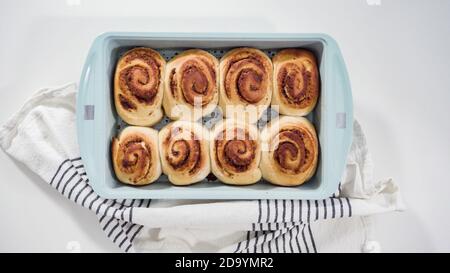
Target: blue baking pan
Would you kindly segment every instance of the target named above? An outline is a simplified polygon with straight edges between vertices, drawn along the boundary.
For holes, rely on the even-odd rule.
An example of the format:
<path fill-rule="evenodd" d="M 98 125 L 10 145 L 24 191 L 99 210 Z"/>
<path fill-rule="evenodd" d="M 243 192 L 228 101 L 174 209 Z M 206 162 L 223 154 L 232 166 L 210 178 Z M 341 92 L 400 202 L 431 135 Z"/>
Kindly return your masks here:
<path fill-rule="evenodd" d="M 320 199 L 328 197 L 337 190 L 345 165 L 352 138 L 353 109 L 351 90 L 345 64 L 337 44 L 330 36 L 324 34 L 220 33 L 137 33 L 108 32 L 97 37 L 90 48 L 81 76 L 77 101 L 77 128 L 79 148 L 90 183 L 96 193 L 105 198 L 162 199 Z M 173 186 L 163 174 L 154 184 L 138 187 L 122 184 L 115 177 L 110 157 L 110 141 L 125 125 L 120 119 L 115 111 L 113 97 L 113 74 L 118 59 L 125 51 L 138 46 L 150 47 L 157 50 L 168 60 L 179 52 L 191 48 L 203 48 L 219 58 L 231 48 L 245 46 L 260 48 L 271 57 L 281 48 L 304 48 L 313 51 L 318 58 L 321 84 L 321 91 L 319 101 L 313 113 L 308 116 L 315 126 L 319 137 L 320 147 L 319 163 L 315 176 L 305 184 L 295 187 L 279 187 L 263 181 L 250 186 L 232 186 L 223 184 L 218 181 L 205 181 L 186 187 Z M 204 119 L 203 123 L 209 127 L 220 117 L 217 113 L 213 117 Z M 170 121 L 165 117 L 162 122 L 154 127 L 159 128 Z M 258 124 L 263 126 L 263 120 Z"/>

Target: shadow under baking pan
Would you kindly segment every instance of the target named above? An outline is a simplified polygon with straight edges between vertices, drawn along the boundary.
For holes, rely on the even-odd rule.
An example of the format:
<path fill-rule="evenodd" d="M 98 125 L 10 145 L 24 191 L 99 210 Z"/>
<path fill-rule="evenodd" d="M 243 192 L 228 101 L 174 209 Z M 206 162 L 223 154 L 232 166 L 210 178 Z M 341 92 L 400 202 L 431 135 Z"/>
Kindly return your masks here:
<path fill-rule="evenodd" d="M 328 36 L 320 34 L 311 35 L 289 34 L 280 35 L 272 34 L 172 34 L 150 33 L 107 33 L 98 37 L 94 42 L 83 71 L 77 108 L 77 123 L 80 149 L 91 184 L 99 195 L 110 198 L 145 198 L 180 199 L 319 199 L 328 197 L 336 190 L 345 164 L 346 157 L 351 141 L 352 108 L 351 93 L 345 68 L 342 58 L 335 42 Z M 216 180 L 207 180 L 188 186 L 173 186 L 163 174 L 156 182 L 145 186 L 131 186 L 120 183 L 115 177 L 110 154 L 111 139 L 127 125 L 119 118 L 115 110 L 113 96 L 113 79 L 115 67 L 120 56 L 132 48 L 140 46 L 155 48 L 167 60 L 187 49 L 194 48 L 204 49 L 219 58 L 232 48 L 246 46 L 262 49 L 270 58 L 282 48 L 304 48 L 313 52 L 318 60 L 321 85 L 321 94 L 317 105 L 314 110 L 307 118 L 314 124 L 319 138 L 320 148 L 318 168 L 315 175 L 303 185 L 294 187 L 282 187 L 273 185 L 263 180 L 253 185 L 241 186 L 226 185 Z M 211 115 L 201 120 L 208 129 L 221 119 L 220 109 L 216 109 Z M 95 109 L 95 118 L 91 120 L 84 120 L 82 113 L 87 105 L 93 105 Z M 158 130 L 171 121 L 165 116 L 161 122 L 153 127 Z M 263 127 L 269 120 L 260 120 L 257 127 Z M 271 117 L 276 116 L 275 112 L 270 109 Z"/>

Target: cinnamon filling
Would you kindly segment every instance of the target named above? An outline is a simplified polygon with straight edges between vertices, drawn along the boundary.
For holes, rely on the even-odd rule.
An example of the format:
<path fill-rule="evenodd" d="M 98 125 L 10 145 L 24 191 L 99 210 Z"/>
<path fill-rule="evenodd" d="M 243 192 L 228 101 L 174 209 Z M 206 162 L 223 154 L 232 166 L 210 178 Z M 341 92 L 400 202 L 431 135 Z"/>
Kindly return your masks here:
<path fill-rule="evenodd" d="M 281 130 L 279 134 L 274 137 L 278 138 L 278 144 L 274 151 L 274 160 L 283 172 L 290 174 L 298 174 L 304 172 L 313 162 L 313 157 L 314 151 L 312 138 L 309 133 L 299 128 L 300 129 L 293 129 Z"/>
<path fill-rule="evenodd" d="M 198 56 L 196 59 L 187 60 L 179 69 L 179 83 L 175 79 L 175 73 L 171 83 L 171 88 L 172 94 L 177 93 L 177 88 L 182 88 L 180 90 L 185 102 L 193 106 L 198 106 L 195 104 L 200 104 L 202 107 L 208 104 L 213 99 L 216 88 L 216 82 L 214 66 L 209 60 Z"/>
<path fill-rule="evenodd" d="M 119 79 L 119 83 L 122 90 L 127 91 L 136 98 L 139 103 L 152 104 L 157 94 L 160 82 L 160 65 L 151 52 L 144 50 L 136 50 L 128 53 L 124 58 L 124 64 L 133 64 L 120 71 Z"/>
<path fill-rule="evenodd" d="M 137 108 L 135 104 L 130 100 L 121 94 L 119 94 L 119 99 L 120 103 L 126 111 L 127 110 L 136 110 Z"/>
<path fill-rule="evenodd" d="M 176 90 L 177 88 L 177 82 L 175 77 L 176 73 L 176 69 L 172 69 L 171 73 L 169 77 L 170 85 L 170 90 L 172 95 L 176 100 L 177 96 L 178 98 Z"/>
<path fill-rule="evenodd" d="M 278 88 L 281 92 L 283 98 L 285 102 L 289 104 L 294 105 L 300 108 L 304 108 L 308 106 L 317 98 L 318 94 L 318 83 L 317 76 L 314 71 L 307 70 L 303 64 L 300 66 L 294 63 L 288 63 L 283 66 L 280 70 L 278 74 Z"/>
<path fill-rule="evenodd" d="M 206 77 L 198 68 L 194 67 L 190 67 L 183 72 L 182 79 L 183 93 L 185 100 L 190 104 L 194 106 L 195 98 L 200 98 L 201 100 L 203 96 L 207 95 L 208 87 L 208 81 Z M 204 103 L 202 99 L 202 106 Z"/>
<path fill-rule="evenodd" d="M 182 128 L 176 128 L 171 131 L 164 141 L 164 146 L 165 144 L 167 148 L 166 160 L 174 170 L 181 171 L 187 171 L 191 174 L 195 173 L 200 169 L 202 157 L 200 141 L 195 137 L 194 133 L 181 135 L 183 131 Z"/>
<path fill-rule="evenodd" d="M 145 142 L 145 140 L 138 136 L 131 136 L 121 141 L 119 145 L 119 151 L 117 160 L 118 160 L 121 171 L 131 176 L 130 180 L 135 183 L 139 182 L 141 180 L 145 179 L 149 172 L 152 165 L 151 160 L 151 149 L 149 144 Z"/>
<path fill-rule="evenodd" d="M 256 103 L 260 101 L 264 97 L 264 93 L 261 89 L 261 84 L 263 80 L 263 76 L 256 71 L 248 69 L 244 69 L 238 76 L 237 86 L 238 94 L 246 101 L 250 103 Z"/>
<path fill-rule="evenodd" d="M 216 160 L 219 166 L 229 173 L 240 173 L 249 170 L 256 156 L 256 141 L 250 139 L 248 132 L 244 132 L 241 128 L 236 128 L 232 131 L 224 131 L 216 137 L 215 143 L 216 155 Z"/>
<path fill-rule="evenodd" d="M 253 54 L 248 54 L 246 56 L 230 60 L 225 72 L 225 92 L 229 98 L 235 92 L 243 102 L 254 104 L 260 102 L 266 95 L 269 79 L 268 71 L 261 56 Z"/>

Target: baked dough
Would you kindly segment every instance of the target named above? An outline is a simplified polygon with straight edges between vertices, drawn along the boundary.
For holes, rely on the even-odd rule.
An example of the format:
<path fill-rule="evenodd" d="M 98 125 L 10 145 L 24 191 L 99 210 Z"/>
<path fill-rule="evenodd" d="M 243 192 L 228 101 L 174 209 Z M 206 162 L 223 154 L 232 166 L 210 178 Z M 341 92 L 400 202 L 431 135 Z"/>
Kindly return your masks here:
<path fill-rule="evenodd" d="M 152 183 L 160 177 L 161 173 L 161 167 L 158 146 L 158 132 L 151 128 L 143 127 L 129 126 L 122 130 L 119 135 L 112 140 L 111 151 L 114 170 L 118 180 L 126 184 L 137 185 L 144 185 Z"/>
<path fill-rule="evenodd" d="M 159 53 L 153 49 L 140 47 L 142 48 L 135 48 L 127 52 L 120 58 L 116 67 L 114 81 L 114 97 L 116 110 L 120 117 L 128 124 L 142 126 L 151 126 L 160 121 L 163 116 L 161 105 L 163 96 L 163 86 L 162 81 L 166 63 Z"/>
<path fill-rule="evenodd" d="M 196 49 L 192 49 L 179 54 L 169 61 L 166 67 L 165 82 L 163 105 L 166 115 L 173 120 L 197 120 L 202 117 L 210 114 L 216 107 L 219 99 L 218 92 L 219 76 L 218 72 L 219 62 L 214 56 L 203 50 Z"/>
<path fill-rule="evenodd" d="M 261 178 L 261 172 L 259 167 L 261 152 L 261 145 L 259 139 L 259 134 L 257 129 L 254 125 L 233 119 L 227 119 L 216 124 L 212 131 L 211 136 L 210 146 L 211 168 L 214 175 L 223 183 L 235 185 L 245 185 L 257 183 Z"/>
<path fill-rule="evenodd" d="M 313 110 L 318 100 L 319 94 L 319 74 L 316 59 L 313 53 L 309 51 L 301 49 L 284 49 L 277 53 L 273 58 L 274 71 L 273 82 L 273 86 L 272 107 L 276 109 L 277 107 L 280 114 L 295 116 L 305 116 Z"/>
<path fill-rule="evenodd" d="M 271 60 L 265 53 L 258 49 L 252 48 L 237 48 L 226 53 L 220 60 L 220 93 L 219 104 L 226 118 L 238 118 L 253 123 L 257 121 L 270 104 L 272 95 L 272 87 L 273 69 Z"/>
<path fill-rule="evenodd" d="M 281 117 L 270 122 L 261 132 L 261 137 L 263 148 L 260 167 L 263 178 L 273 184 L 283 186 L 294 186 L 301 185 L 312 177 L 316 170 L 319 151 L 317 135 L 313 126 L 307 119 L 300 117 L 281 116 Z"/>
<path fill-rule="evenodd" d="M 161 160 L 163 172 L 167 175 L 170 182 L 176 185 L 188 185 L 199 182 L 206 178 L 210 171 L 209 142 L 209 131 L 200 124 L 195 122 L 185 121 L 175 121 L 166 125 L 159 133 L 159 147 L 161 155 Z"/>

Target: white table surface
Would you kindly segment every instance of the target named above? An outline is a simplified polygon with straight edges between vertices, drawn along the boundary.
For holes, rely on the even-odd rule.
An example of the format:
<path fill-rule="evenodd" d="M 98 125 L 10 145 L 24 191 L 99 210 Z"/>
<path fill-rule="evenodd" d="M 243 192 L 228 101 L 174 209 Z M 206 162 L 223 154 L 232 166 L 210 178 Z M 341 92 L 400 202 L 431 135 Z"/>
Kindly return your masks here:
<path fill-rule="evenodd" d="M 203 31 L 220 32 L 322 32 L 330 34 L 338 41 L 345 59 L 352 84 L 356 117 L 360 120 L 367 135 L 375 166 L 375 178 L 393 177 L 401 187 L 408 210 L 401 213 L 393 213 L 377 216 L 375 235 L 384 251 L 450 251 L 450 219 L 449 215 L 450 179 L 446 174 L 450 167 L 450 40 L 450 1 L 402 1 L 372 0 L 322 1 L 246 1 L 240 0 L 214 1 L 125 1 L 126 6 L 118 1 L 53 0 L 49 1 L 1 1 L 0 6 L 0 124 L 4 123 L 34 91 L 41 87 L 58 85 L 71 81 L 78 81 L 87 52 L 94 37 L 104 31 L 165 31 L 186 32 Z M 105 237 L 92 213 L 66 200 L 23 166 L 0 151 L 0 251 L 69 251 L 71 242 L 77 242 L 82 251 L 117 251 L 116 247 Z"/>

